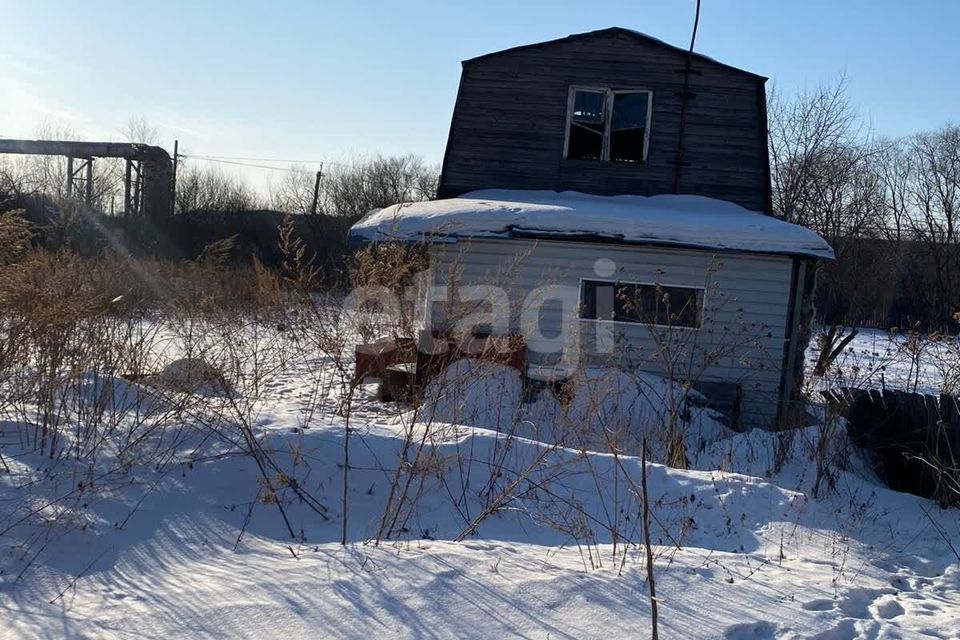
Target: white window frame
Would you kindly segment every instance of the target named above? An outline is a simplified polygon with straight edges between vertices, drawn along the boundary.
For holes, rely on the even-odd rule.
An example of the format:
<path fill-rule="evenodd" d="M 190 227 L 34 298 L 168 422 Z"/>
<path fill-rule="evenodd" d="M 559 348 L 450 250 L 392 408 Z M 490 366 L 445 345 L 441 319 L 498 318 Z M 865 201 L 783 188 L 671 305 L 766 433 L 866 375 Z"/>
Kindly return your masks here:
<path fill-rule="evenodd" d="M 675 283 L 635 281 L 627 280 L 596 277 L 580 277 L 579 282 L 578 302 L 579 300 L 578 318 L 581 322 L 600 323 L 638 327 L 657 327 L 685 331 L 698 331 L 705 326 L 705 311 L 707 307 L 707 290 L 706 286 Z M 642 287 L 647 286 L 654 287 L 658 286 L 668 288 L 682 288 L 700 291 L 700 303 L 697 316 L 700 321 L 697 326 L 672 325 L 665 324 L 582 317 L 583 307 L 584 282 L 596 282 L 632 285 Z"/>
<path fill-rule="evenodd" d="M 612 132 L 612 119 L 614 100 L 615 96 L 621 94 L 646 93 L 648 97 L 646 119 L 644 134 L 642 163 L 647 163 L 652 117 L 653 90 L 643 88 L 615 89 L 604 87 L 581 85 L 571 85 L 568 90 L 568 99 L 563 158 L 569 160 L 569 141 L 575 103 L 576 92 L 580 91 L 600 93 L 604 93 L 604 128 L 601 157 L 600 162 L 612 162 L 610 158 L 610 139 Z M 624 162 L 621 164 L 633 164 Z"/>

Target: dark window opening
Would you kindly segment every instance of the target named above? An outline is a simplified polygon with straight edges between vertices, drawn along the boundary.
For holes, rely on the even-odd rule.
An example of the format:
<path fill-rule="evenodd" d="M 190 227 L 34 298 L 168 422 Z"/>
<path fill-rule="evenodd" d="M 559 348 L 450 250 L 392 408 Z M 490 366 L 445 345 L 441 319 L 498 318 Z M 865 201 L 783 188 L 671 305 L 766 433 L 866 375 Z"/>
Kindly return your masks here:
<path fill-rule="evenodd" d="M 696 328 L 702 326 L 703 290 L 698 288 L 586 280 L 582 282 L 580 315 L 582 319 L 615 321 L 667 326 Z"/>
<path fill-rule="evenodd" d="M 602 160 L 606 120 L 605 111 L 606 94 L 602 92 L 590 91 L 575 91 L 573 111 L 570 119 L 568 149 L 568 158 L 594 160 Z"/>
<path fill-rule="evenodd" d="M 646 160 L 649 133 L 650 105 L 651 95 L 650 91 L 615 91 L 607 89 L 574 89 L 568 119 L 566 157 L 570 159 L 642 163 Z"/>
<path fill-rule="evenodd" d="M 632 162 L 644 162 L 648 104 L 648 93 L 614 93 L 610 142 L 610 157 L 611 161 Z"/>

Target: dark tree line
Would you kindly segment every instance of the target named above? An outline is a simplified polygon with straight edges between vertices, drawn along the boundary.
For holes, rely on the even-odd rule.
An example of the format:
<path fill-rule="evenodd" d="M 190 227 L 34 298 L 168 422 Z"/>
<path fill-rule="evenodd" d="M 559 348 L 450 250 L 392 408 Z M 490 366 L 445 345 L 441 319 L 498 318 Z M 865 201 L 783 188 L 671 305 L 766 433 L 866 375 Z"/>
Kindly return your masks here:
<path fill-rule="evenodd" d="M 282 172 L 279 180 L 272 182 L 266 193 L 259 193 L 237 177 L 208 166 L 191 166 L 190 161 L 178 177 L 175 204 L 177 212 L 171 230 L 182 253 L 193 256 L 208 244 L 224 237 L 236 236 L 238 256 L 255 256 L 267 265 L 277 265 L 282 258 L 277 246 L 277 232 L 284 215 L 293 215 L 296 232 L 315 259 L 322 280 L 328 283 L 345 283 L 348 248 L 346 242 L 348 229 L 357 220 L 370 211 L 399 202 L 425 200 L 434 198 L 440 172 L 414 155 L 355 160 L 350 163 L 333 165 L 324 169 L 317 190 L 316 172 L 298 166 Z M 315 189 L 317 198 L 316 214 L 312 214 Z"/>
<path fill-rule="evenodd" d="M 328 165 L 323 170 L 318 184 L 315 171 L 299 166 L 280 170 L 277 178 L 271 181 L 265 192 L 258 191 L 237 174 L 188 158 L 178 173 L 175 201 L 176 212 L 270 210 L 294 214 L 311 214 L 314 210 L 314 193 L 317 188 L 316 214 L 358 218 L 368 212 L 397 202 L 423 200 L 435 197 L 439 174 L 438 168 L 427 165 L 416 155 L 381 157 Z"/>

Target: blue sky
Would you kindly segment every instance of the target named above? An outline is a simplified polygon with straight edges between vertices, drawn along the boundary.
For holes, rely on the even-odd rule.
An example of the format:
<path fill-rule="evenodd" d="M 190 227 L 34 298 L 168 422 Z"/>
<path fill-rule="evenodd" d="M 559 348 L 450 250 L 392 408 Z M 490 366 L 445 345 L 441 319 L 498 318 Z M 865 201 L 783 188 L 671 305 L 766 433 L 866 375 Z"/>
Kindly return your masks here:
<path fill-rule="evenodd" d="M 611 26 L 634 28 L 683 47 L 688 43 L 694 0 L 596 0 L 589 2 L 531 0 L 433 1 L 259 2 L 206 0 L 110 1 L 0 0 L 0 137 L 34 137 L 40 125 L 68 126 L 84 137 L 116 139 L 130 117 L 142 117 L 159 129 L 166 147 L 177 137 L 186 153 L 273 158 L 343 160 L 360 154 L 413 152 L 434 163 L 442 157 L 462 59 L 503 48 Z M 725 62 L 768 76 L 785 92 L 847 74 L 851 96 L 877 133 L 895 136 L 960 120 L 960 47 L 956 42 L 960 2 L 938 0 L 704 0 L 697 50 Z M 261 181 L 263 172 L 244 169 Z"/>

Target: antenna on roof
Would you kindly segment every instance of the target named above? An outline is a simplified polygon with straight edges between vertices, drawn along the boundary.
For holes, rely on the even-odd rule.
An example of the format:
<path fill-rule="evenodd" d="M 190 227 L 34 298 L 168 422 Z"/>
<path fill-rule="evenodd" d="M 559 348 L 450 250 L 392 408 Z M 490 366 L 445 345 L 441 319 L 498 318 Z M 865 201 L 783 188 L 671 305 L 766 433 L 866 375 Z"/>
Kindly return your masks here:
<path fill-rule="evenodd" d="M 684 144 L 688 105 L 690 95 L 689 86 L 694 48 L 699 23 L 701 0 L 696 0 L 695 17 L 686 61 L 684 69 L 684 80 L 681 97 L 681 104 L 680 123 L 678 133 L 678 143 L 676 157 L 674 163 L 674 170 L 673 193 L 679 193 L 683 166 L 690 164 L 684 160 L 685 150 Z"/>

